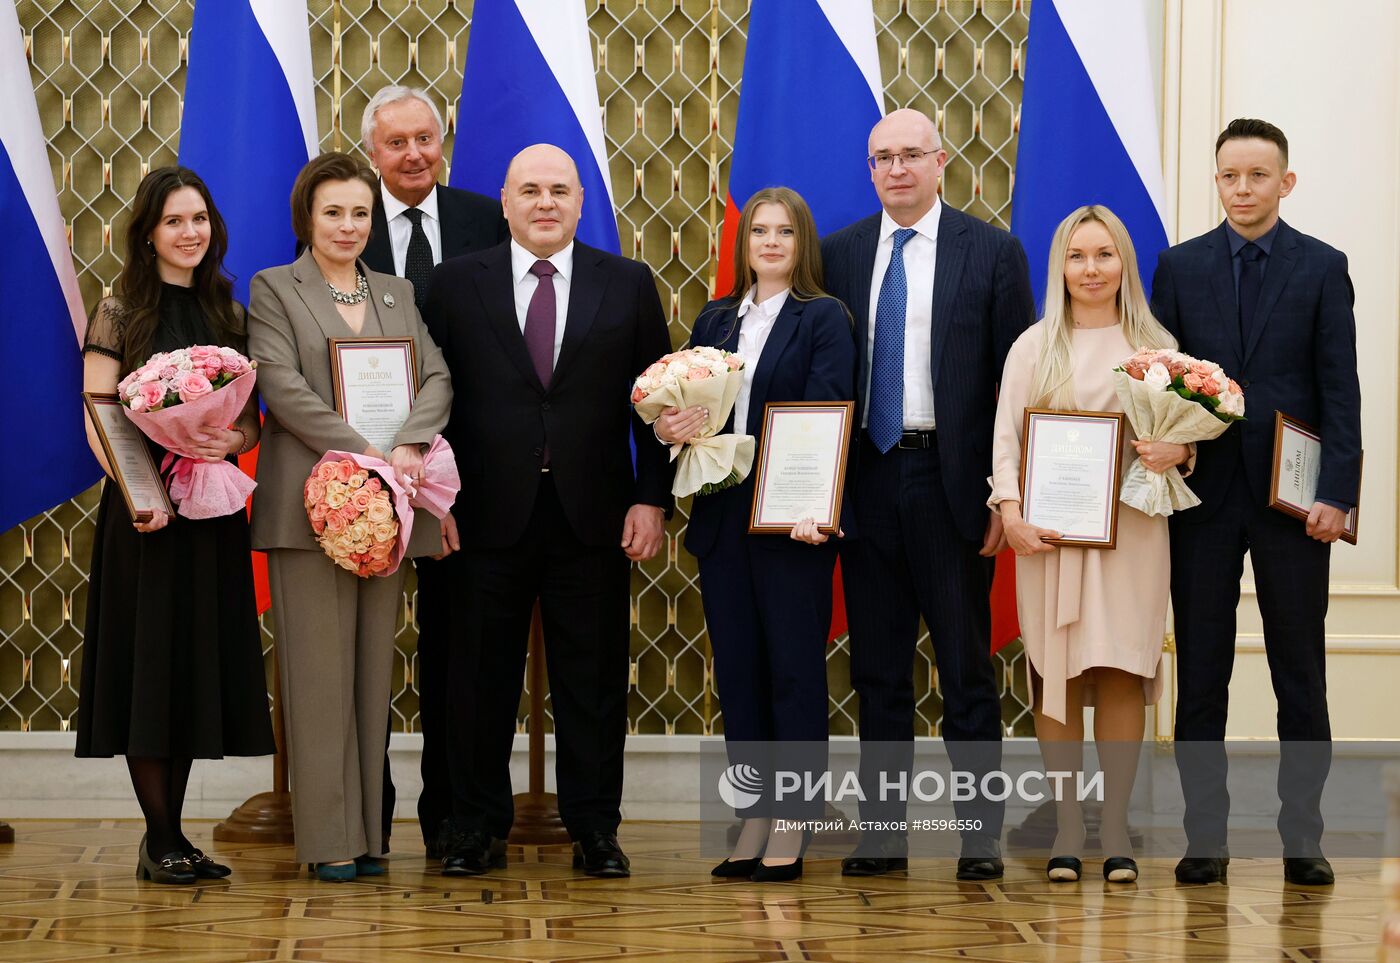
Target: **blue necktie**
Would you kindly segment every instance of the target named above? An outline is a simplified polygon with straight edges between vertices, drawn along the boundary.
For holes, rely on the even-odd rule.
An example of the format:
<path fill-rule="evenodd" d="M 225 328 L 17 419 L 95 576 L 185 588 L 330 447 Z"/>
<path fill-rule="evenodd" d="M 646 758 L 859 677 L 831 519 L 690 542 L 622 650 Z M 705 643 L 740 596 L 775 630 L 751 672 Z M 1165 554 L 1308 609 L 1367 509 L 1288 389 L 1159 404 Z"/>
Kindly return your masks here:
<path fill-rule="evenodd" d="M 882 453 L 886 453 L 897 444 L 903 432 L 905 327 L 907 303 L 907 286 L 903 253 L 904 244 L 917 233 L 908 227 L 894 232 L 891 257 L 881 285 L 876 312 L 874 344 L 872 353 L 867 430 L 869 437 Z"/>

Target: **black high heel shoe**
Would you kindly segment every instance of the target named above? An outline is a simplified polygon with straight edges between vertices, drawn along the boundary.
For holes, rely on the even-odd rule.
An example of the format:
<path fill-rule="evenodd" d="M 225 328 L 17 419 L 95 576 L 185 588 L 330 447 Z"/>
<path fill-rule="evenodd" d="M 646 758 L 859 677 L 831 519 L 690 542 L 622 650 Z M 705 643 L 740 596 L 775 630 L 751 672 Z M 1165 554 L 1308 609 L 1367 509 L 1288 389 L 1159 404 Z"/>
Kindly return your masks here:
<path fill-rule="evenodd" d="M 801 877 L 803 872 L 803 857 L 813 835 L 810 830 L 803 830 L 801 847 L 795 861 L 789 864 L 771 865 L 764 863 L 760 860 L 750 876 L 752 882 L 782 882 L 793 881 Z"/>
<path fill-rule="evenodd" d="M 1070 856 L 1057 856 L 1048 860 L 1046 870 L 1048 879 L 1052 882 L 1077 882 L 1080 878 L 1082 871 L 1082 862 L 1078 857 Z"/>
<path fill-rule="evenodd" d="M 193 884 L 197 878 L 189 861 L 183 852 L 175 851 L 167 854 L 157 861 L 148 854 L 147 838 L 143 835 L 138 851 L 138 865 L 135 878 L 160 884 L 175 885 L 184 885 Z"/>
<path fill-rule="evenodd" d="M 221 879 L 230 876 L 232 872 L 231 868 L 216 862 L 202 851 L 196 848 L 192 848 L 185 855 L 196 877 L 203 879 Z"/>
<path fill-rule="evenodd" d="M 1138 877 L 1138 867 L 1134 859 L 1127 857 L 1111 857 L 1106 859 L 1103 865 L 1103 875 L 1106 880 L 1112 882 L 1135 882 Z"/>
<path fill-rule="evenodd" d="M 761 856 L 751 858 L 737 859 L 726 859 L 711 870 L 711 876 L 719 878 L 749 878 L 761 864 Z"/>

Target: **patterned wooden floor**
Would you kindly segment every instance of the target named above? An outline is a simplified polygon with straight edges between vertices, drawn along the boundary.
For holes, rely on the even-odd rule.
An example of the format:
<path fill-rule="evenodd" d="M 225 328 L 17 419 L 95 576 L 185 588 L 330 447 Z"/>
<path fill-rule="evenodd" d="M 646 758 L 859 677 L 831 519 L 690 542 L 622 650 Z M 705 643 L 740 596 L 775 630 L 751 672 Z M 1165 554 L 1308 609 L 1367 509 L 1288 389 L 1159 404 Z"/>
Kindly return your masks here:
<path fill-rule="evenodd" d="M 483 961 L 736 961 L 1069 960 L 1375 960 L 1381 897 L 1378 862 L 1338 861 L 1336 887 L 1314 892 L 1283 884 L 1279 861 L 1233 860 L 1229 886 L 1176 887 L 1167 860 L 1147 864 L 1136 886 L 1093 882 L 1050 886 L 1038 862 L 1010 860 L 1005 880 L 994 885 L 956 883 L 949 863 L 917 864 L 909 877 L 843 880 L 836 861 L 813 862 L 801 883 L 764 885 L 710 880 L 710 860 L 677 846 L 695 830 L 657 823 L 627 823 L 621 836 L 635 870 L 630 880 L 601 881 L 575 875 L 566 850 L 512 850 L 508 869 L 477 879 L 444 880 L 409 843 L 417 827 L 400 823 L 390 873 L 373 883 L 323 884 L 299 875 L 287 847 L 213 847 L 208 823 L 193 824 L 196 842 L 236 868 L 231 880 L 186 887 L 159 886 L 134 880 L 135 852 L 142 830 L 138 821 L 17 821 L 15 845 L 0 847 L 0 960 L 383 961 L 439 959 Z"/>

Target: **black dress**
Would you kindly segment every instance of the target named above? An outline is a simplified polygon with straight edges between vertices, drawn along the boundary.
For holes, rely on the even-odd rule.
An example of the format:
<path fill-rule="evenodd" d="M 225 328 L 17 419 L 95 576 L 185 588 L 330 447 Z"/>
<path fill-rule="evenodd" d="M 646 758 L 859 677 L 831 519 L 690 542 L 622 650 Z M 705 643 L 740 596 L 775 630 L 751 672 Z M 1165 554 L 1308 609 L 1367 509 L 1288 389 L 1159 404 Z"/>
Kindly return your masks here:
<path fill-rule="evenodd" d="M 219 758 L 226 755 L 248 756 L 274 753 L 252 575 L 248 521 L 244 512 L 207 520 L 191 520 L 175 515 L 163 530 L 137 533 L 118 488 L 108 480 L 102 493 L 93 548 L 81 665 L 76 756 L 85 757 Z M 191 290 L 164 284 L 151 353 L 216 342 Z M 109 299 L 94 314 L 83 349 L 121 358 L 124 309 Z M 149 441 L 158 464 L 165 451 Z"/>

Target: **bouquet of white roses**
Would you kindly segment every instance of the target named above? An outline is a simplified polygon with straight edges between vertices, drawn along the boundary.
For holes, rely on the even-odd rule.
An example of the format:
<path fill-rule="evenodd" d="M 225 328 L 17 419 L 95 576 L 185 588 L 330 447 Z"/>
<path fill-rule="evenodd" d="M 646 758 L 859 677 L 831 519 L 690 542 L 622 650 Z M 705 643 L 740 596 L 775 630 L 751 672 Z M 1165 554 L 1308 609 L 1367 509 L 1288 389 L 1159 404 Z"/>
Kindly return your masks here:
<path fill-rule="evenodd" d="M 739 483 L 748 475 L 754 456 L 754 438 L 748 435 L 716 434 L 727 422 L 742 384 L 744 361 L 739 355 L 711 347 L 694 347 L 667 354 L 646 369 L 635 381 L 631 399 L 638 415 L 650 425 L 668 408 L 704 407 L 710 414 L 700 432 L 686 443 L 671 446 L 671 460 L 678 461 L 672 491 L 678 497 L 697 493 L 708 494 Z"/>
<path fill-rule="evenodd" d="M 1169 350 L 1143 349 L 1114 369 L 1116 392 L 1139 440 L 1189 444 L 1218 438 L 1233 421 L 1244 419 L 1244 392 L 1216 363 Z M 1175 466 L 1162 473 L 1149 471 L 1135 458 L 1124 473 L 1119 500 L 1151 516 L 1165 516 L 1197 505 L 1201 502 L 1186 484 Z"/>

